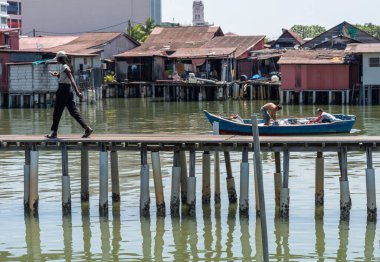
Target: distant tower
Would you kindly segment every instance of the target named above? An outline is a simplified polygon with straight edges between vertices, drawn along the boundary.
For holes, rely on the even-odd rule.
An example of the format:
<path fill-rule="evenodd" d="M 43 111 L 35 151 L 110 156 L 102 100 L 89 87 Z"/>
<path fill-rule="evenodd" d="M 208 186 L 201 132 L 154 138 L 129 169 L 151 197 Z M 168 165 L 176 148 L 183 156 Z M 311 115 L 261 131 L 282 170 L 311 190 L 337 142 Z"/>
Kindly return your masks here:
<path fill-rule="evenodd" d="M 204 17 L 204 5 L 202 0 L 197 0 L 193 1 L 193 26 L 201 26 L 209 24 L 205 22 Z"/>

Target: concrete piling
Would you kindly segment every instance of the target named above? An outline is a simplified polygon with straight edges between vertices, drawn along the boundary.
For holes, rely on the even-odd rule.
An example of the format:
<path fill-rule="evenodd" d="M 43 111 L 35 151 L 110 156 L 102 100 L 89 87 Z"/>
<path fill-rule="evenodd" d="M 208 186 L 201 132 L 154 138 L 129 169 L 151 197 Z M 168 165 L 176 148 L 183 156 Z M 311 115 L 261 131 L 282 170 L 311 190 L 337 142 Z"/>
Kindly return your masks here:
<path fill-rule="evenodd" d="M 249 211 L 249 173 L 248 152 L 248 148 L 244 146 L 242 154 L 242 161 L 240 164 L 240 190 L 239 209 L 241 214 L 243 214 L 247 215 Z"/>
<path fill-rule="evenodd" d="M 150 205 L 149 184 L 149 166 L 147 163 L 147 152 L 144 148 L 141 152 L 141 159 L 140 180 L 140 216 L 146 217 L 150 215 Z"/>
<path fill-rule="evenodd" d="M 33 212 L 37 212 L 38 210 L 38 204 L 39 200 L 38 191 L 38 158 L 39 154 L 36 147 L 34 145 L 30 153 L 30 175 L 29 202 L 29 210 Z"/>
<path fill-rule="evenodd" d="M 111 161 L 111 174 L 112 194 L 112 198 L 113 202 L 119 202 L 120 200 L 120 192 L 119 177 L 118 158 L 118 152 L 116 151 L 111 151 L 110 155 Z"/>
<path fill-rule="evenodd" d="M 196 210 L 196 187 L 195 166 L 195 161 L 196 157 L 195 152 L 194 150 L 190 150 L 189 167 L 189 176 L 187 182 L 187 197 L 188 215 L 193 216 L 195 216 Z"/>
<path fill-rule="evenodd" d="M 220 195 L 220 162 L 219 153 L 220 152 L 216 151 L 214 153 L 214 201 L 216 205 L 219 205 L 221 200 Z M 213 122 L 213 135 L 219 135 L 219 123 L 217 122 Z"/>
<path fill-rule="evenodd" d="M 368 147 L 366 151 L 367 160 L 366 177 L 366 182 L 367 204 L 367 217 L 368 221 L 375 221 L 377 217 L 376 195 L 375 174 L 375 170 L 373 169 L 372 158 L 372 148 Z"/>
<path fill-rule="evenodd" d="M 275 152 L 275 164 L 274 183 L 275 201 L 276 207 L 279 207 L 280 205 L 280 198 L 282 186 L 282 181 L 281 162 L 281 157 L 280 152 Z"/>
<path fill-rule="evenodd" d="M 283 153 L 283 186 L 281 191 L 280 202 L 280 217 L 283 218 L 287 219 L 289 216 L 289 190 L 288 186 L 289 170 L 289 152 L 286 148 Z"/>
<path fill-rule="evenodd" d="M 157 216 L 165 216 L 166 211 L 165 206 L 164 196 L 162 180 L 161 167 L 160 160 L 160 156 L 158 151 L 153 151 L 151 152 L 152 162 L 153 174 L 155 191 L 156 201 L 157 212 Z"/>
<path fill-rule="evenodd" d="M 86 145 L 83 145 L 82 149 L 81 150 L 81 201 L 88 201 L 89 199 L 89 156 L 87 148 L 86 150 Z"/>
<path fill-rule="evenodd" d="M 174 152 L 173 161 L 172 174 L 171 195 L 170 208 L 172 216 L 177 217 L 179 216 L 180 198 L 180 183 L 181 175 L 180 158 L 180 154 L 179 150 Z"/>
<path fill-rule="evenodd" d="M 68 162 L 68 157 L 67 146 L 63 145 L 61 151 L 62 149 L 62 204 L 63 214 L 70 214 L 71 212 L 71 195 L 70 180 L 68 168 L 69 163 Z"/>
<path fill-rule="evenodd" d="M 316 162 L 315 177 L 315 206 L 318 207 L 323 206 L 324 202 L 324 161 L 323 152 L 317 152 Z"/>
<path fill-rule="evenodd" d="M 340 151 L 338 153 L 340 168 L 341 172 L 340 181 L 340 211 L 341 219 L 349 219 L 350 212 L 351 206 L 351 201 L 349 187 L 348 179 L 347 164 L 347 148 L 345 147 L 341 147 Z"/>
<path fill-rule="evenodd" d="M 102 151 L 100 151 L 100 156 L 99 160 L 100 162 L 100 166 L 99 171 L 100 169 L 99 182 L 99 208 L 101 212 L 107 212 L 108 210 L 108 153 L 104 145 L 103 144 Z"/>
<path fill-rule="evenodd" d="M 182 204 L 186 204 L 187 200 L 187 169 L 186 152 L 184 151 L 180 151 L 180 158 L 181 176 L 181 198 Z"/>
<path fill-rule="evenodd" d="M 210 203 L 211 193 L 211 188 L 210 181 L 211 181 L 210 177 L 211 173 L 210 166 L 210 153 L 207 151 L 205 151 L 202 156 L 202 203 L 204 204 L 208 204 Z"/>
<path fill-rule="evenodd" d="M 26 208 L 26 210 L 29 206 L 29 202 L 30 186 L 30 167 L 31 163 L 30 148 L 28 143 L 25 148 L 25 155 L 24 174 L 24 208 Z"/>
<path fill-rule="evenodd" d="M 226 170 L 227 175 L 226 179 L 227 189 L 229 201 L 231 203 L 236 203 L 237 201 L 237 197 L 236 193 L 234 177 L 233 177 L 231 164 L 230 153 L 231 152 L 225 151 L 224 154 Z"/>

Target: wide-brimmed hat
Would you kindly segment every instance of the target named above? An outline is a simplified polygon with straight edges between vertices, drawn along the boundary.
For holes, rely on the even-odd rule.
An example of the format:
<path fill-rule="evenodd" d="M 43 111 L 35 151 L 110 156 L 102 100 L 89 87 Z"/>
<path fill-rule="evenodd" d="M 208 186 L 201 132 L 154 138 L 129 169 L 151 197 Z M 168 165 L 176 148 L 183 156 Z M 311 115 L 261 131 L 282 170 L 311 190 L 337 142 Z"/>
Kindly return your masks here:
<path fill-rule="evenodd" d="M 55 59 L 57 59 L 61 57 L 67 57 L 67 55 L 65 51 L 61 51 L 57 52 Z"/>

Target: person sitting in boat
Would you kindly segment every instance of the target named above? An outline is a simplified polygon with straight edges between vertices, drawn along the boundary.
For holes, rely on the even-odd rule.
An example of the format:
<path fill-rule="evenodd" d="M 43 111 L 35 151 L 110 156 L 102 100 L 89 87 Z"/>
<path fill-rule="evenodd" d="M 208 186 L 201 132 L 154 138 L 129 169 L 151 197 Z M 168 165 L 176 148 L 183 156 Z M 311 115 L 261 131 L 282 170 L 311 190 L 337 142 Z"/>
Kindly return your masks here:
<path fill-rule="evenodd" d="M 324 112 L 322 108 L 319 108 L 315 111 L 319 114 L 318 117 L 315 118 L 309 121 L 309 123 L 328 123 L 333 122 L 337 120 L 333 115 L 326 112 Z"/>
<path fill-rule="evenodd" d="M 262 117 L 265 122 L 264 121 L 264 125 L 269 125 L 270 123 L 270 119 L 273 119 L 276 123 L 276 112 L 282 109 L 282 107 L 280 104 L 268 103 L 264 105 L 260 109 Z"/>

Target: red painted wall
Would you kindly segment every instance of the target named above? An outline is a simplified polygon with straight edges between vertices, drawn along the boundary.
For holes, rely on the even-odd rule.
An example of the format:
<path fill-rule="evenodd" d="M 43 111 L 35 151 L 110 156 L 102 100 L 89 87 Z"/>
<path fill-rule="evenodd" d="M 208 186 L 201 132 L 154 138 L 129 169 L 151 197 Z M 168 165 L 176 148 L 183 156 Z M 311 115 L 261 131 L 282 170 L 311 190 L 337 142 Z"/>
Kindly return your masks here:
<path fill-rule="evenodd" d="M 10 53 L 7 53 L 3 52 L 5 53 L 0 53 L 0 62 L 1 66 L 0 77 L 0 92 L 8 92 L 8 66 L 5 64 L 10 62 Z"/>
<path fill-rule="evenodd" d="M 350 87 L 350 65 L 341 65 L 343 64 L 335 65 L 295 65 L 281 65 L 280 67 L 282 78 L 282 89 L 285 90 L 299 91 L 316 90 L 348 90 Z"/>

